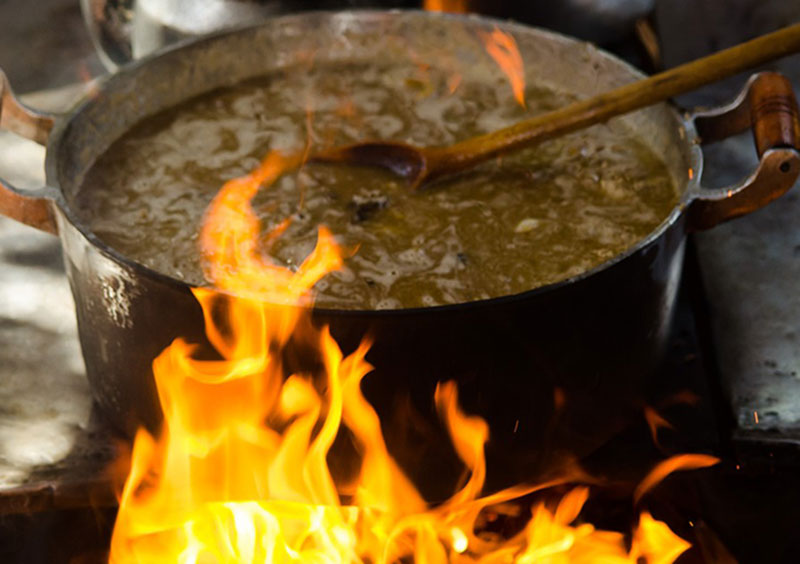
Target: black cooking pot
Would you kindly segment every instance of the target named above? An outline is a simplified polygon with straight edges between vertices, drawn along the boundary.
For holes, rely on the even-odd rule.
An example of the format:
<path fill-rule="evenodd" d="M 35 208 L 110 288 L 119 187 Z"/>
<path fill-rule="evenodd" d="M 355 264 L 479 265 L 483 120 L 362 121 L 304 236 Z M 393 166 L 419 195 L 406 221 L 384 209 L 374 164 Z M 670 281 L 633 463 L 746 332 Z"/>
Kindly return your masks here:
<path fill-rule="evenodd" d="M 627 419 L 662 356 L 681 272 L 686 234 L 757 208 L 791 188 L 800 171 L 796 102 L 786 79 L 770 73 L 752 79 L 742 96 L 728 108 L 686 117 L 665 103 L 627 116 L 620 120 L 663 158 L 681 191 L 680 203 L 654 232 L 614 259 L 576 277 L 517 295 L 456 305 L 388 311 L 314 311 L 314 320 L 328 324 L 345 353 L 353 350 L 367 332 L 375 340 L 367 358 L 377 369 L 364 381 L 364 393 L 381 414 L 388 445 L 415 479 L 419 472 L 448 474 L 451 455 L 439 452 L 443 430 L 434 423 L 433 390 L 439 380 L 456 379 L 465 410 L 485 416 L 492 428 L 488 451 L 491 485 L 523 479 L 558 450 L 587 453 Z M 525 63 L 527 80 L 585 97 L 639 78 L 639 72 L 590 45 L 544 31 L 486 19 L 417 12 L 368 12 L 360 13 L 314 13 L 273 19 L 254 27 L 199 40 L 134 64 L 101 82 L 98 90 L 67 115 L 53 117 L 34 113 L 14 100 L 3 76 L 2 126 L 47 145 L 46 189 L 27 193 L 2 182 L 0 212 L 62 238 L 66 267 L 74 296 L 81 344 L 94 396 L 113 422 L 130 433 L 140 423 L 156 429 L 161 419 L 150 362 L 177 336 L 206 345 L 201 310 L 186 284 L 137 264 L 98 240 L 73 206 L 84 177 L 98 156 L 142 118 L 208 91 L 299 64 L 313 50 L 318 65 L 355 61 L 408 61 L 411 46 L 430 61 L 459 59 L 469 77 L 498 80 L 502 75 L 484 51 L 477 32 L 498 27 L 515 37 Z M 711 140 L 745 130 L 754 124 L 761 163 L 751 178 L 726 190 L 705 190 L 698 183 L 703 168 L 698 133 Z"/>

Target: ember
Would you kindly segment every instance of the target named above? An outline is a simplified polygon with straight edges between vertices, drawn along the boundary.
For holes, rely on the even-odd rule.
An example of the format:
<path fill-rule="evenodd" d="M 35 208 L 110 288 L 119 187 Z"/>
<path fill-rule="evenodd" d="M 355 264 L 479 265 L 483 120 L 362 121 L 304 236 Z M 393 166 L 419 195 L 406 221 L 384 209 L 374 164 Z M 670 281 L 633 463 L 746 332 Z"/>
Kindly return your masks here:
<path fill-rule="evenodd" d="M 259 188 L 270 183 L 300 158 L 273 153 L 251 174 L 227 182 L 208 209 L 201 237 L 207 275 L 221 292 L 195 288 L 194 293 L 204 310 L 207 336 L 222 360 L 200 360 L 193 357 L 196 347 L 178 338 L 152 364 L 165 419 L 160 437 L 139 430 L 112 540 L 111 563 L 312 562 L 536 562 L 544 558 L 555 561 L 671 562 L 691 545 L 644 511 L 629 543 L 623 533 L 599 530 L 579 517 L 590 490 L 578 484 L 554 503 L 540 501 L 533 505 L 526 525 L 517 533 L 503 537 L 480 530 L 487 511 L 529 494 L 574 481 L 574 475 L 540 485 L 521 485 L 482 497 L 486 468 L 483 448 L 490 435 L 486 422 L 459 409 L 457 388 L 451 381 L 439 384 L 434 401 L 469 477 L 450 499 L 437 506 L 427 503 L 393 460 L 384 442 L 377 414 L 360 392 L 360 383 L 372 368 L 365 360 L 370 345 L 366 339 L 356 351 L 345 357 L 327 329 L 312 326 L 307 309 L 314 284 L 341 263 L 342 253 L 327 230 L 320 226 L 317 247 L 295 272 L 272 264 L 258 243 L 258 221 L 250 203 Z M 337 484 L 326 458 L 339 432 L 350 433 L 359 458 L 353 480 Z M 322 376 L 288 371 L 281 354 L 289 341 L 303 341 L 322 358 Z M 717 459 L 696 457 L 658 467 L 636 492 L 640 496 L 670 469 L 708 465 Z M 267 238 L 266 247 L 285 227 L 285 222 Z"/>

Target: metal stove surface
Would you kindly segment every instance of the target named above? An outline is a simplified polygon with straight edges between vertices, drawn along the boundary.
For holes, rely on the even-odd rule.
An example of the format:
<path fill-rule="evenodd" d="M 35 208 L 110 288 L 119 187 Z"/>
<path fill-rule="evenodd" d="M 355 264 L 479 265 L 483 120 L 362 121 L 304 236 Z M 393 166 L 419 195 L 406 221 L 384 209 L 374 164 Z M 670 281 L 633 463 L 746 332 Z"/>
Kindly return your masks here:
<path fill-rule="evenodd" d="M 699 258 L 708 304 L 720 377 L 734 421 L 733 440 L 751 453 L 760 446 L 766 455 L 778 448 L 793 458 L 800 456 L 800 264 L 800 194 L 796 187 L 785 196 L 764 209 L 696 236 Z M 673 0 L 660 3 L 657 13 L 665 63 L 673 66 L 751 37 L 800 20 L 800 4 L 795 2 L 738 0 Z M 711 186 L 729 185 L 746 176 L 755 168 L 756 160 L 752 140 L 748 134 L 708 148 L 704 181 Z M 732 98 L 743 80 L 740 76 L 679 100 L 686 107 L 717 104 Z M 797 93 L 800 89 L 800 56 L 792 56 L 771 66 L 791 78 Z"/>

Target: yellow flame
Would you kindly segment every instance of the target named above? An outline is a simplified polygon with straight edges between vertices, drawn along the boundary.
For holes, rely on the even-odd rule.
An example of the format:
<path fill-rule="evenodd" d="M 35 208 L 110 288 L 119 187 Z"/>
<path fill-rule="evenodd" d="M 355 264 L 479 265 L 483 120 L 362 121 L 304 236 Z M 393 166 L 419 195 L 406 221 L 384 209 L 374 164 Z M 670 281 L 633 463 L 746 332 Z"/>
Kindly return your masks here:
<path fill-rule="evenodd" d="M 654 519 L 646 510 L 640 516 L 639 525 L 634 533 L 632 553 L 637 553 L 650 564 L 668 564 L 673 562 L 692 545 L 674 535 L 667 525 Z"/>
<path fill-rule="evenodd" d="M 435 403 L 470 478 L 445 503 L 431 508 L 388 453 L 377 414 L 361 393 L 361 381 L 372 369 L 365 358 L 371 344 L 365 339 L 355 352 L 345 357 L 327 329 L 313 326 L 307 307 L 312 287 L 323 275 L 341 265 L 342 255 L 331 234 L 321 226 L 316 248 L 294 272 L 273 263 L 258 244 L 260 224 L 250 204 L 257 191 L 300 163 L 303 156 L 270 154 L 252 174 L 227 182 L 208 209 L 200 238 L 207 274 L 217 289 L 194 289 L 194 294 L 203 309 L 207 336 L 218 357 L 210 359 L 198 347 L 178 338 L 153 361 L 153 371 L 165 421 L 158 438 L 141 429 L 136 437 L 111 544 L 110 562 L 115 564 L 310 563 L 388 563 L 412 561 L 424 564 L 534 562 L 670 562 L 689 546 L 665 525 L 643 514 L 629 550 L 621 533 L 597 530 L 579 518 L 590 491 L 585 486 L 572 489 L 553 507 L 540 503 L 534 506 L 525 530 L 504 540 L 484 535 L 476 526 L 485 510 L 566 481 L 512 488 L 481 498 L 486 472 L 484 447 L 490 433 L 485 421 L 460 410 L 455 383 L 445 381 L 436 388 Z M 336 436 L 344 428 L 350 434 L 360 456 L 353 484 L 336 484 L 326 459 Z M 289 343 L 301 343 L 320 358 L 319 373 L 290 372 L 282 355 Z M 284 221 L 266 238 L 266 246 L 287 227 Z"/>

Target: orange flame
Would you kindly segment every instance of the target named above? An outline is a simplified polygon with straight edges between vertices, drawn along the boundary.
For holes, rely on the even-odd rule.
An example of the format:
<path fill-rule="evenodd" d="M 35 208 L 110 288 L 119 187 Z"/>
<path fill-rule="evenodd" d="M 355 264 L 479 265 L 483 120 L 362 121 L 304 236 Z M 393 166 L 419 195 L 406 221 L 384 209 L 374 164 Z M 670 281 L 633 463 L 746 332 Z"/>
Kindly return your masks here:
<path fill-rule="evenodd" d="M 447 81 L 447 86 L 449 94 L 454 94 L 460 85 L 462 81 L 462 76 L 459 74 L 452 74 Z"/>
<path fill-rule="evenodd" d="M 526 109 L 524 64 L 515 40 L 513 36 L 495 27 L 492 33 L 480 32 L 480 37 L 487 51 L 508 77 L 515 98 L 522 107 Z"/>
<path fill-rule="evenodd" d="M 660 429 L 674 429 L 673 425 L 659 414 L 656 410 L 649 406 L 645 406 L 644 411 L 644 415 L 648 425 L 653 443 L 660 448 L 661 446 L 657 436 Z"/>
<path fill-rule="evenodd" d="M 450 499 L 431 509 L 387 451 L 377 414 L 361 393 L 361 381 L 372 369 L 365 359 L 370 344 L 367 340 L 346 358 L 326 328 L 313 327 L 306 307 L 315 282 L 342 263 L 341 253 L 329 232 L 321 226 L 316 248 L 294 273 L 271 262 L 258 245 L 260 225 L 250 203 L 258 190 L 301 163 L 304 156 L 273 153 L 251 174 L 227 182 L 208 209 L 200 238 L 207 276 L 218 288 L 193 290 L 204 312 L 207 336 L 220 358 L 200 359 L 198 347 L 178 338 L 153 361 L 153 369 L 164 416 L 163 430 L 157 438 L 141 429 L 136 437 L 111 544 L 110 562 L 160 564 L 331 562 L 387 564 L 407 560 L 426 564 L 532 562 L 671 562 L 689 546 L 664 524 L 643 513 L 629 550 L 622 533 L 599 530 L 579 519 L 590 490 L 577 486 L 554 504 L 536 503 L 524 531 L 503 540 L 482 534 L 477 527 L 483 510 L 568 481 L 516 487 L 480 498 L 486 474 L 484 447 L 490 433 L 485 421 L 460 411 L 456 386 L 450 381 L 437 386 L 435 404 L 469 477 Z M 327 454 L 342 427 L 351 435 L 361 458 L 352 483 L 337 485 L 328 467 Z M 282 353 L 290 342 L 302 342 L 320 356 L 320 373 L 289 372 Z M 289 225 L 284 220 L 266 237 L 266 247 Z M 640 493 L 652 487 L 657 478 L 651 478 Z"/>
<path fill-rule="evenodd" d="M 303 162 L 304 153 L 285 155 L 276 152 L 269 155 L 256 170 L 245 176 L 228 181 L 215 198 L 206 216 L 200 240 L 205 263 L 205 276 L 218 287 L 239 296 L 254 298 L 285 305 L 307 304 L 311 287 L 328 272 L 340 267 L 341 259 L 329 231 L 321 227 L 317 246 L 312 253 L 295 273 L 272 263 L 260 254 L 258 247 L 260 223 L 250 203 L 262 184 L 270 184 L 287 170 L 293 170 Z M 267 242 L 276 239 L 288 226 L 288 220 L 283 220 L 267 237 Z"/>
<path fill-rule="evenodd" d="M 634 503 L 638 503 L 643 496 L 671 474 L 679 470 L 697 469 L 711 466 L 717 464 L 721 460 L 713 456 L 700 454 L 681 454 L 669 458 L 656 465 L 641 482 L 634 492 Z"/>
<path fill-rule="evenodd" d="M 467 13 L 469 10 L 467 0 L 424 0 L 423 9 L 429 11 L 434 11 L 456 13 Z"/>

